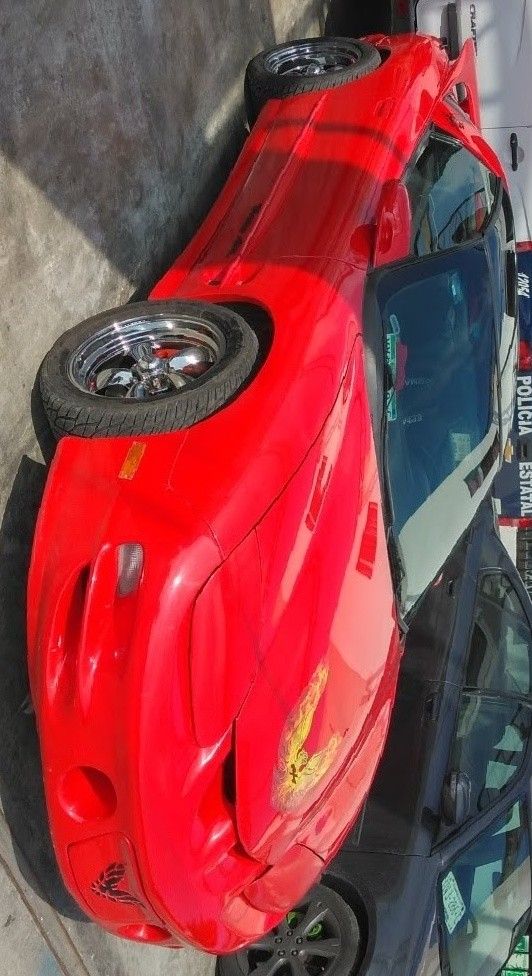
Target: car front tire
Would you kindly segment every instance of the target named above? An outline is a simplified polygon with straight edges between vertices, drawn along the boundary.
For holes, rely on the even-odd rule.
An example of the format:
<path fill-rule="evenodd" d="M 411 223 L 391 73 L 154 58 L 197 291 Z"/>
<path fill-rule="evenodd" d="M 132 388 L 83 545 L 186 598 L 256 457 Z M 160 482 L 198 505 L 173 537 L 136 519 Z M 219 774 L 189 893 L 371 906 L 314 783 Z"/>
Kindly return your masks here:
<path fill-rule="evenodd" d="M 318 972 L 322 976 L 355 976 L 361 948 L 361 932 L 354 912 L 341 895 L 323 883 L 313 888 L 273 931 L 247 948 L 229 956 L 219 957 L 215 976 L 252 976 L 255 972 L 261 976 L 300 976 L 304 972 L 311 976 Z"/>
<path fill-rule="evenodd" d="M 191 426 L 222 408 L 237 392 L 251 375 L 258 355 L 258 339 L 250 325 L 236 312 L 223 306 L 198 302 L 172 300 L 134 303 L 96 315 L 76 326 L 58 339 L 43 361 L 39 377 L 42 400 L 52 430 L 57 438 L 67 435 L 86 437 L 102 437 L 161 433 Z"/>

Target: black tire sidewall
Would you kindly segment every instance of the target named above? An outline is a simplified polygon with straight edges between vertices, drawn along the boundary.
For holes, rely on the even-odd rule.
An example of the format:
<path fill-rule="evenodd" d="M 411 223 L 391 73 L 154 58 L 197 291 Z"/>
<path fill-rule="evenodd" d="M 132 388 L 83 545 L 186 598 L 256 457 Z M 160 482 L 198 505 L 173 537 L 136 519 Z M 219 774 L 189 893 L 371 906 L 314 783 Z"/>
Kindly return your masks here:
<path fill-rule="evenodd" d="M 357 966 L 360 956 L 360 947 L 361 937 L 360 928 L 354 911 L 341 895 L 326 885 L 322 884 L 317 886 L 309 893 L 309 898 L 318 895 L 327 902 L 334 914 L 340 929 L 341 942 L 344 950 L 327 976 L 356 976 Z M 250 969 L 241 967 L 238 953 L 225 956 L 218 957 L 216 968 L 216 976 L 248 976 Z"/>
<path fill-rule="evenodd" d="M 39 372 L 39 381 L 43 405 L 56 438 L 69 434 L 86 437 L 101 436 L 128 436 L 165 432 L 190 426 L 213 413 L 230 399 L 251 373 L 258 351 L 257 337 L 249 325 L 240 315 L 224 306 L 199 302 L 174 300 L 157 302 L 152 301 L 135 303 L 101 313 L 75 326 L 59 338 L 44 359 Z M 119 399 L 97 396 L 79 389 L 70 379 L 68 368 L 73 355 L 82 342 L 114 320 L 146 316 L 155 312 L 160 315 L 193 315 L 201 318 L 225 341 L 225 351 L 220 361 L 194 382 L 191 390 L 183 390 L 174 396 L 127 402 Z"/>
<path fill-rule="evenodd" d="M 343 45 L 348 43 L 359 52 L 359 60 L 351 66 L 320 75 L 302 76 L 285 74 L 281 75 L 273 73 L 267 68 L 267 61 L 271 54 L 279 52 L 296 45 L 319 41 L 330 43 L 334 38 L 311 38 L 298 42 L 283 44 L 259 53 L 247 65 L 244 88 L 246 110 L 250 126 L 254 123 L 262 107 L 271 99 L 276 99 L 330 89 L 343 85 L 358 79 L 375 70 L 381 65 L 381 58 L 377 48 L 367 42 L 352 38 L 338 37 L 338 42 Z"/>

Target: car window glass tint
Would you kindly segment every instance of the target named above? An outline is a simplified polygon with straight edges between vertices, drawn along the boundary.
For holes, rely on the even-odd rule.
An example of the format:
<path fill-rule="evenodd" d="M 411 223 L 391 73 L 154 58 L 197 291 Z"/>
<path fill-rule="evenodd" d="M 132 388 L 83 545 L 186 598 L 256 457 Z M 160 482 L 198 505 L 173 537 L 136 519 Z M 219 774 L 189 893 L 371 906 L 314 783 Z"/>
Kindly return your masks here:
<path fill-rule="evenodd" d="M 529 623 L 515 589 L 506 575 L 497 572 L 482 576 L 475 607 L 473 627 L 467 663 L 465 683 L 468 687 L 511 694 L 529 695 L 531 691 L 530 654 L 532 639 Z"/>
<path fill-rule="evenodd" d="M 439 899 L 441 950 L 446 964 L 441 968 L 452 976 L 497 976 L 508 958 L 519 931 L 515 928 L 529 909 L 531 897 L 530 856 L 527 822 L 523 805 L 516 803 L 506 814 L 487 829 L 455 859 L 439 880 Z"/>
<path fill-rule="evenodd" d="M 497 179 L 466 149 L 453 139 L 439 133 L 433 133 L 408 173 L 406 180 L 412 211 L 412 250 L 415 255 L 420 256 L 449 248 L 477 236 L 487 223 L 495 202 L 497 189 Z"/>
<path fill-rule="evenodd" d="M 454 772 L 465 774 L 471 785 L 470 817 L 477 815 L 495 802 L 513 779 L 520 768 L 524 758 L 532 725 L 532 711 L 530 703 L 514 699 L 500 699 L 465 691 L 461 696 L 457 729 L 451 756 L 450 769 Z"/>

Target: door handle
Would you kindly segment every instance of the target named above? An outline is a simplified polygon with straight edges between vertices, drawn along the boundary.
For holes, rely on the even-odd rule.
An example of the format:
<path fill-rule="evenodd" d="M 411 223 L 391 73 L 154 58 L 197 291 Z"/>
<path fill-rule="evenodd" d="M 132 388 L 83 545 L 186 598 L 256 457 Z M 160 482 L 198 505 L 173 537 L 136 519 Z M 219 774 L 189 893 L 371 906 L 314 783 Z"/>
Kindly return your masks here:
<path fill-rule="evenodd" d="M 519 149 L 517 133 L 513 132 L 510 137 L 511 159 L 512 171 L 517 171 L 519 163 L 518 158 L 518 147 Z"/>
<path fill-rule="evenodd" d="M 447 7 L 448 33 L 448 55 L 451 60 L 455 60 L 460 55 L 460 46 L 457 7 L 456 2 L 448 2 Z"/>

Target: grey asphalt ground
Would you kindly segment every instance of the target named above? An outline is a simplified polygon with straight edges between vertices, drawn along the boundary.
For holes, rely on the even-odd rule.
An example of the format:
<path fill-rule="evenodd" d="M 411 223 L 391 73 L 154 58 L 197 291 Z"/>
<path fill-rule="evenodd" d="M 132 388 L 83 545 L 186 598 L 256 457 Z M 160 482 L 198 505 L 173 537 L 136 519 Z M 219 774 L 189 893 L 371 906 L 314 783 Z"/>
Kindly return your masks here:
<path fill-rule="evenodd" d="M 144 295 L 191 236 L 222 185 L 244 139 L 242 85 L 246 62 L 259 50 L 287 38 L 318 34 L 323 5 L 319 0 L 93 0 L 32 0 L 16 5 L 5 1 L 0 9 L 0 391 L 0 976 L 207 976 L 214 971 L 214 959 L 199 953 L 141 947 L 110 936 L 78 915 L 58 877 L 47 828 L 34 719 L 28 706 L 25 658 L 25 586 L 35 520 L 53 447 L 34 385 L 39 362 L 58 335 L 92 313 Z"/>

